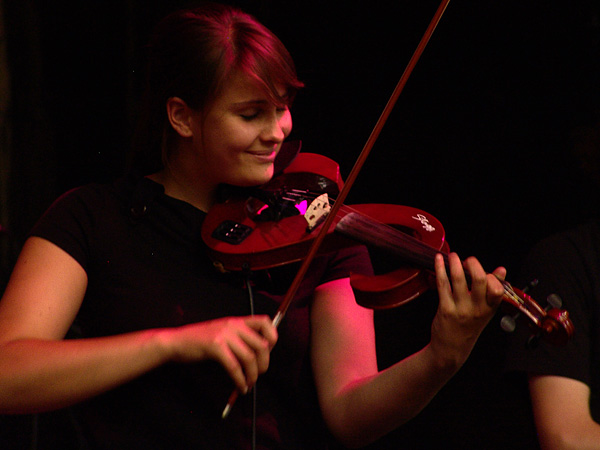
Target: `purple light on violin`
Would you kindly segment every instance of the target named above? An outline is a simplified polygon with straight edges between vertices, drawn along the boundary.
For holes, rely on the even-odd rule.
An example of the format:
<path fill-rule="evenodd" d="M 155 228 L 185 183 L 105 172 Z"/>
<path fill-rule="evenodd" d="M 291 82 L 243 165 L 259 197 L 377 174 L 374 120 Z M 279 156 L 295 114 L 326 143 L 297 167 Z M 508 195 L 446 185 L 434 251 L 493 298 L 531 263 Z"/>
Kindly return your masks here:
<path fill-rule="evenodd" d="M 303 200 L 302 202 L 294 206 L 297 208 L 301 215 L 303 215 L 306 213 L 308 206 L 307 200 Z"/>

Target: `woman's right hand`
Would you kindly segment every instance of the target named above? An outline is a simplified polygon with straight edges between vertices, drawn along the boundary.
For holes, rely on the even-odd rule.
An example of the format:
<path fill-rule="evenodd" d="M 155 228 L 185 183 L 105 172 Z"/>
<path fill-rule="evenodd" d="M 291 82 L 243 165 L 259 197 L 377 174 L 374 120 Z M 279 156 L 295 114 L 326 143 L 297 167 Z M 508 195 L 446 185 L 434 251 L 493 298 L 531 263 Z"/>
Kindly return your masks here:
<path fill-rule="evenodd" d="M 241 392 L 245 393 L 256 383 L 258 376 L 267 370 L 270 358 L 270 352 L 277 340 L 278 336 L 277 331 L 270 318 L 265 315 L 239 317 L 228 317 L 187 325 L 181 327 L 161 330 L 164 342 L 171 353 L 171 360 L 178 362 L 194 362 L 200 360 L 213 359 L 222 365 Z"/>

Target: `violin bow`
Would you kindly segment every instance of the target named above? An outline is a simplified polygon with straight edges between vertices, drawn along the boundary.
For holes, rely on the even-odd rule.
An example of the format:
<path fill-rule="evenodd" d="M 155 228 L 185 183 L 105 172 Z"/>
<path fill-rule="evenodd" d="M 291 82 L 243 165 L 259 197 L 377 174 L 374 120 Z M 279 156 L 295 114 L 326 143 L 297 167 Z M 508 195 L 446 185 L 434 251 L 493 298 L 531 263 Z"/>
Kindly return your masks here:
<path fill-rule="evenodd" d="M 442 0 L 397 84 L 356 161 L 326 219 L 310 247 L 297 273 L 283 299 L 272 321 L 275 327 L 279 326 L 291 304 L 311 264 L 336 217 L 338 211 L 343 203 L 372 149 L 409 78 L 448 6 L 450 0 Z M 227 418 L 239 395 L 237 388 L 232 393 L 222 413 L 222 419 Z"/>

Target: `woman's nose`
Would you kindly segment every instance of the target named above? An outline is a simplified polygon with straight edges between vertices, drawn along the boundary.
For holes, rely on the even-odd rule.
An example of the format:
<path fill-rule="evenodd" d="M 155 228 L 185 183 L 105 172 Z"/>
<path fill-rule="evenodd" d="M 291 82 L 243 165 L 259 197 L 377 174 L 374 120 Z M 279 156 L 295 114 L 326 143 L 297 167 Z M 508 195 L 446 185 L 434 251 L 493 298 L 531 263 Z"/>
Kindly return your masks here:
<path fill-rule="evenodd" d="M 281 114 L 275 114 L 269 121 L 269 122 L 265 128 L 263 135 L 263 139 L 266 141 L 282 142 L 289 134 L 291 131 L 292 122 L 291 121 L 291 116 L 289 110 L 287 110 Z"/>

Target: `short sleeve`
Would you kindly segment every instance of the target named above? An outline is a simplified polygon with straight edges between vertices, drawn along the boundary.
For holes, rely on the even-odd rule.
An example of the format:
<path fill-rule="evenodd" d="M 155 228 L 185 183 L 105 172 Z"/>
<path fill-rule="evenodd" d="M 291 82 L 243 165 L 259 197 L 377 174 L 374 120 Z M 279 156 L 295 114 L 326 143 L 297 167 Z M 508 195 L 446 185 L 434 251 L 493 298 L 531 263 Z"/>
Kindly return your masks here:
<path fill-rule="evenodd" d="M 30 236 L 36 236 L 48 240 L 62 249 L 70 255 L 86 270 L 88 265 L 90 252 L 90 236 L 95 227 L 96 221 L 93 216 L 103 210 L 103 203 L 93 186 L 74 189 L 64 194 L 56 200 L 37 222 L 30 233 Z"/>

